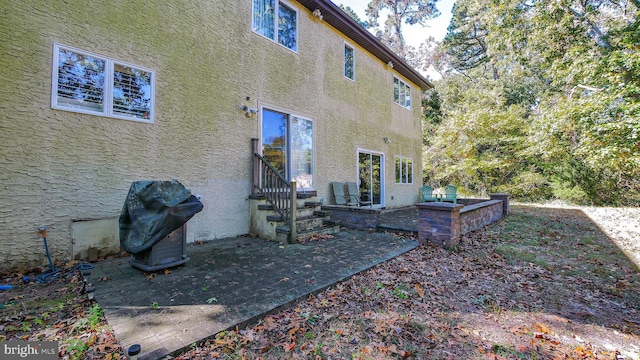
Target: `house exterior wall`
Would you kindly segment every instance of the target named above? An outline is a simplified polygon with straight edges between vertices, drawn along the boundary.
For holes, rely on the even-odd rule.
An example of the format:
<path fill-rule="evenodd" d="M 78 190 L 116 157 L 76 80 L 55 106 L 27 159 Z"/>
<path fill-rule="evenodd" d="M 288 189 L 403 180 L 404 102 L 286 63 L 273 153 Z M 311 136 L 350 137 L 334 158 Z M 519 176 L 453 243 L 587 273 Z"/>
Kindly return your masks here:
<path fill-rule="evenodd" d="M 250 223 L 251 139 L 260 136 L 260 116 L 248 118 L 238 109 L 243 105 L 286 110 L 314 120 L 315 152 L 315 183 L 319 198 L 329 198 L 329 181 L 355 181 L 357 174 L 356 149 L 367 149 L 385 154 L 386 207 L 396 207 L 414 204 L 421 182 L 421 140 L 419 88 L 396 73 L 399 78 L 412 85 L 412 111 L 393 104 L 393 70 L 329 26 L 315 18 L 295 1 L 288 2 L 298 9 L 298 50 L 297 54 L 251 31 L 251 0 L 110 1 L 31 1 L 7 0 L 0 18 L 0 110 L 0 268 L 46 264 L 46 257 L 38 226 L 46 224 L 48 245 L 54 259 L 70 258 L 73 221 L 112 219 L 120 213 L 131 181 L 176 179 L 203 198 L 204 210 L 189 221 L 187 241 L 209 240 L 249 233 Z M 52 54 L 54 42 L 156 71 L 154 120 L 152 124 L 51 109 Z M 394 156 L 413 158 L 414 184 L 395 184 Z M 356 49 L 356 82 L 342 76 L 344 41 Z M 387 145 L 382 138 L 386 136 L 393 140 Z"/>

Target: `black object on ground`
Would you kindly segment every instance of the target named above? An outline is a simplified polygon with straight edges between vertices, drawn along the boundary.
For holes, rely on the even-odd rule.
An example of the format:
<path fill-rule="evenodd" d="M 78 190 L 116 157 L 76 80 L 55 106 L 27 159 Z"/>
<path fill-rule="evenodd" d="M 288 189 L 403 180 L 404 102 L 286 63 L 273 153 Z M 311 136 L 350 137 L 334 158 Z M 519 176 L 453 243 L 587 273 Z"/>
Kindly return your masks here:
<path fill-rule="evenodd" d="M 137 181 L 132 183 L 119 219 L 120 244 L 125 251 L 133 255 L 131 264 L 148 271 L 156 270 L 181 264 L 188 260 L 184 248 L 184 230 L 183 225 L 197 213 L 203 209 L 203 205 L 192 193 L 176 180 L 169 181 Z M 153 251 L 155 246 L 161 247 L 162 251 Z M 174 232 L 180 236 L 167 237 Z M 179 250 L 183 253 L 175 253 Z"/>

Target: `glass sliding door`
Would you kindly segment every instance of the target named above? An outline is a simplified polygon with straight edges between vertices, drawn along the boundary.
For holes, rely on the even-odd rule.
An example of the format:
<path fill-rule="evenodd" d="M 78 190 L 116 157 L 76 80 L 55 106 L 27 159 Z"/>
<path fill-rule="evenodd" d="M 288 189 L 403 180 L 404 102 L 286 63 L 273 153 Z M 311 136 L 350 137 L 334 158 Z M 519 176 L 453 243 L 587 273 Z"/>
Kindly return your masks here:
<path fill-rule="evenodd" d="M 268 110 L 264 110 L 262 114 L 262 156 L 283 175 L 286 176 L 287 146 L 286 126 L 287 120 L 286 114 L 281 113 Z"/>
<path fill-rule="evenodd" d="M 298 189 L 307 190 L 313 189 L 313 164 L 314 158 L 313 121 L 288 114 L 267 109 L 262 110 L 262 149 L 263 157 L 268 161 L 284 176 L 291 181 L 296 181 Z"/>
<path fill-rule="evenodd" d="M 303 119 L 292 115 L 289 122 L 290 148 L 290 180 L 296 181 L 298 188 L 307 189 L 312 189 L 313 161 L 313 123 L 309 120 Z"/>
<path fill-rule="evenodd" d="M 384 186 L 383 181 L 384 177 L 383 160 L 383 155 L 364 151 L 358 151 L 359 177 L 359 188 L 361 195 L 365 196 L 369 195 L 373 201 L 373 206 L 383 206 L 384 194 Z"/>

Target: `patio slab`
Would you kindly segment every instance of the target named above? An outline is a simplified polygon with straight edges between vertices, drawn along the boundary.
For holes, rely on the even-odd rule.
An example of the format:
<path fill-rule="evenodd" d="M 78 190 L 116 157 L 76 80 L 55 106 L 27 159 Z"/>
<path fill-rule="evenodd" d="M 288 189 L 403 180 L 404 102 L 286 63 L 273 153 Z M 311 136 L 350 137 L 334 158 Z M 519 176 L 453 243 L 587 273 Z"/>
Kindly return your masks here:
<path fill-rule="evenodd" d="M 94 297 L 103 309 L 108 322 L 113 328 L 120 343 L 126 351 L 130 345 L 140 344 L 142 349 L 138 359 L 158 359 L 185 349 L 195 342 L 213 336 L 217 333 L 237 326 L 243 327 L 260 319 L 269 313 L 291 304 L 353 275 L 415 248 L 419 243 L 382 233 L 343 230 L 332 238 L 301 244 L 283 245 L 258 238 L 241 237 L 216 240 L 201 244 L 188 246 L 187 251 L 190 261 L 184 265 L 151 274 L 129 265 L 128 258 L 107 259 L 97 263 L 88 278 L 95 288 Z"/>

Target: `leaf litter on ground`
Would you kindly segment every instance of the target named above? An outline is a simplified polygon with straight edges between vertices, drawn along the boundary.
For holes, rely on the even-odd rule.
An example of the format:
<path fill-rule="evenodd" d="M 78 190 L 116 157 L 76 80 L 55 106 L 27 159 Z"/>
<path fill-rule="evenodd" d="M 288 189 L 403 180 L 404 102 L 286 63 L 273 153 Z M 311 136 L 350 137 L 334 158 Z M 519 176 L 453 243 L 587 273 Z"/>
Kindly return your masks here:
<path fill-rule="evenodd" d="M 464 236 L 455 251 L 425 245 L 354 276 L 298 303 L 292 308 L 273 314 L 246 328 L 221 333 L 176 356 L 175 359 L 407 359 L 638 359 L 640 355 L 640 269 L 625 254 L 625 250 L 579 209 L 545 208 L 530 206 L 512 206 L 510 215 L 498 223 Z M 415 235 L 399 234 L 394 236 L 415 238 Z"/>
<path fill-rule="evenodd" d="M 48 268 L 22 270 L 17 268 L 10 272 L 0 273 L 1 283 L 13 285 L 12 289 L 0 292 L 0 341 L 58 341 L 59 359 L 126 359 L 111 327 L 107 323 L 102 310 L 98 304 L 82 291 L 84 284 L 81 273 L 71 271 L 78 261 L 72 261 L 66 263 L 56 262 L 54 267 L 62 273 L 69 274 L 56 280 L 44 283 L 33 281 L 37 275 L 49 270 Z M 25 279 L 31 280 L 25 283 Z"/>
<path fill-rule="evenodd" d="M 634 359 L 640 358 L 640 290 L 640 237 L 632 224 L 621 228 L 624 214 L 613 208 L 613 216 L 601 209 L 511 206 L 511 214 L 500 222 L 464 236 L 455 251 L 424 245 L 337 284 L 286 309 L 270 315 L 245 328 L 222 332 L 210 339 L 196 344 L 172 358 L 181 359 Z M 0 302 L 5 306 L 0 312 L 0 340 L 59 340 L 61 359 L 125 359 L 124 353 L 96 304 L 80 291 L 82 282 L 76 276 L 47 284 L 22 284 L 21 279 L 29 272 L 18 270 L 0 275 L 3 283 L 14 284 L 14 290 L 0 292 Z M 398 233 L 394 236 L 415 239 L 415 235 Z M 595 222 L 604 217 L 609 223 Z"/>

